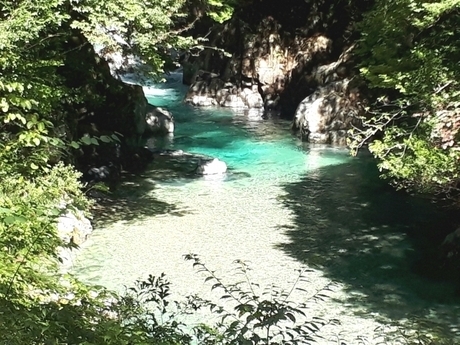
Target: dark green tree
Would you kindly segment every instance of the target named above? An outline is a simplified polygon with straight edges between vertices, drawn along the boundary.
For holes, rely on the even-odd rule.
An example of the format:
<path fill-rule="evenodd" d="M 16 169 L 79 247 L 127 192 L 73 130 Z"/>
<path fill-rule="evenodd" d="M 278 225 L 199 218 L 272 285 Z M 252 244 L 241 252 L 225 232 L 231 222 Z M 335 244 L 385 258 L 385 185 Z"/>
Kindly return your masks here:
<path fill-rule="evenodd" d="M 187 31 L 198 17 L 207 13 L 220 20 L 225 18 L 231 9 L 220 1 L 203 1 L 196 15 L 189 15 L 189 7 L 197 6 L 186 0 L 114 0 L 106 1 L 84 0 L 4 0 L 0 8 L 0 344 L 60 344 L 64 343 L 107 344 L 157 343 L 137 326 L 124 326 L 118 318 L 106 314 L 108 293 L 94 298 L 90 288 L 71 279 L 63 279 L 58 272 L 58 247 L 65 245 L 57 234 L 57 220 L 61 214 L 74 210 L 87 211 L 89 204 L 78 182 L 79 175 L 72 166 L 63 164 L 71 161 L 72 150 L 82 145 L 92 145 L 116 139 L 110 136 L 88 137 L 74 137 L 76 124 L 74 113 L 84 104 L 104 101 L 102 84 L 89 85 L 69 82 L 81 77 L 72 73 L 76 61 L 68 58 L 85 44 L 89 53 L 93 52 L 92 44 L 123 55 L 135 55 L 148 66 L 152 77 L 163 72 L 163 65 L 171 50 L 185 49 L 196 42 L 179 34 Z M 94 79 L 99 78 L 93 66 L 88 65 L 85 74 Z M 120 311 L 112 304 L 115 315 Z M 93 62 L 101 58 L 94 55 Z M 101 87 L 90 89 L 94 85 Z"/>
<path fill-rule="evenodd" d="M 460 123 L 460 97 L 459 84 L 460 66 L 458 62 L 460 58 L 460 48 L 458 44 L 460 34 L 457 28 L 460 23 L 460 0 L 429 1 L 415 0 L 382 1 L 377 0 L 372 10 L 365 14 L 359 26 L 361 37 L 357 53 L 361 60 L 360 68 L 361 74 L 375 91 L 376 99 L 375 103 L 368 107 L 368 115 L 363 119 L 364 125 L 362 129 L 352 130 L 354 139 L 350 143 L 354 152 L 365 143 L 369 143 L 369 149 L 379 161 L 379 167 L 385 177 L 390 178 L 398 187 L 433 193 L 454 194 L 458 191 L 458 184 L 460 176 L 458 132 Z"/>

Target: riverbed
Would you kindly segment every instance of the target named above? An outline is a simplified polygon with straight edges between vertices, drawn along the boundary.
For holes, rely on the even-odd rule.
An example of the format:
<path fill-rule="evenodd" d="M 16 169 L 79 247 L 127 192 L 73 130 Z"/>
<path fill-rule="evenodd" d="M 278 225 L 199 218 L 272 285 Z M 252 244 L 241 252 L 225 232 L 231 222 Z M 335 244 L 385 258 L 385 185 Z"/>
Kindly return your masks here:
<path fill-rule="evenodd" d="M 367 153 L 352 158 L 346 149 L 305 144 L 290 133 L 290 123 L 275 116 L 263 119 L 257 112 L 194 108 L 181 103 L 185 90 L 173 75 L 167 83 L 143 88 L 151 104 L 165 107 L 173 113 L 176 121 L 176 131 L 174 136 L 149 140 L 146 144 L 152 149 L 170 149 L 216 157 L 226 162 L 230 170 L 225 176 L 196 177 L 178 162 L 175 167 L 166 167 L 159 161 L 154 160 L 145 172 L 124 182 L 118 193 L 129 201 L 116 218 L 99 223 L 92 236 L 80 249 L 73 272 L 84 281 L 120 291 L 137 279 L 164 272 L 172 284 L 173 297 L 179 299 L 191 294 L 217 300 L 219 296 L 183 256 L 196 253 L 206 265 L 230 285 L 240 279 L 235 273 L 235 260 L 245 261 L 250 268 L 250 279 L 264 288 L 274 285 L 289 291 L 300 269 L 307 268 L 306 281 L 299 283 L 304 290 L 294 292 L 291 298 L 299 302 L 310 301 L 313 295 L 325 287 L 331 287 L 326 300 L 309 304 L 309 314 L 329 320 L 336 319 L 341 323 L 325 326 L 321 333 L 325 337 L 317 343 L 336 344 L 340 341 L 350 344 L 379 342 L 384 332 L 397 329 L 395 324 L 405 329 L 460 337 L 460 303 L 454 292 L 455 287 L 443 282 L 431 281 L 414 272 L 413 265 L 417 258 L 417 231 L 435 231 L 444 218 L 442 212 L 428 201 L 395 191 L 379 178 L 375 164 Z M 195 317 L 207 317 L 205 312 Z"/>

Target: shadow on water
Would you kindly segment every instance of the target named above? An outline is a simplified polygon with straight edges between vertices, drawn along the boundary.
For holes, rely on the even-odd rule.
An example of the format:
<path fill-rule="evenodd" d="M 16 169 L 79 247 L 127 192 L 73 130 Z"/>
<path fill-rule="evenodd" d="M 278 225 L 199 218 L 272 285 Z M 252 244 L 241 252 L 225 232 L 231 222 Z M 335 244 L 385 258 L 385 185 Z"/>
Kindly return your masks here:
<path fill-rule="evenodd" d="M 148 173 L 137 175 L 126 175 L 122 184 L 108 197 L 101 198 L 93 207 L 92 212 L 94 216 L 94 221 L 93 223 L 96 227 L 100 225 L 108 226 L 118 221 L 133 222 L 137 222 L 147 216 L 166 214 L 173 216 L 182 216 L 187 213 L 187 210 L 181 209 L 176 205 L 165 202 L 158 199 L 154 196 L 154 191 L 156 187 L 155 181 L 148 177 Z"/>
<path fill-rule="evenodd" d="M 200 155 L 185 154 L 183 155 L 174 156 L 164 155 L 155 155 L 155 158 L 141 174 L 131 174 L 125 173 L 123 177 L 123 182 L 118 186 L 117 190 L 108 195 L 99 198 L 93 207 L 94 223 L 97 226 L 101 225 L 108 226 L 118 221 L 131 222 L 138 222 L 144 218 L 156 215 L 182 216 L 188 213 L 189 211 L 175 204 L 168 203 L 158 199 L 155 195 L 155 190 L 159 187 L 159 183 L 164 184 L 172 184 L 176 186 L 181 186 L 204 179 L 211 180 L 229 180 L 245 178 L 251 176 L 243 172 L 228 171 L 226 174 L 214 176 L 200 176 L 195 173 L 198 160 L 206 156 Z"/>
<path fill-rule="evenodd" d="M 283 185 L 286 193 L 280 201 L 293 212 L 296 225 L 282 229 L 291 241 L 280 245 L 281 249 L 299 261 L 318 267 L 332 280 L 343 284 L 347 293 L 345 303 L 353 312 L 401 321 L 407 318 L 427 322 L 432 326 L 442 319 L 442 324 L 450 324 L 446 332 L 460 336 L 460 298 L 456 293 L 454 284 L 427 279 L 413 270 L 414 265 L 420 258 L 420 252 L 434 245 L 436 234 L 447 229 L 452 229 L 452 221 L 445 209 L 441 210 L 426 200 L 395 191 L 379 178 L 374 163 L 366 159 L 358 159 L 352 163 L 325 167 L 310 172 L 299 181 Z"/>

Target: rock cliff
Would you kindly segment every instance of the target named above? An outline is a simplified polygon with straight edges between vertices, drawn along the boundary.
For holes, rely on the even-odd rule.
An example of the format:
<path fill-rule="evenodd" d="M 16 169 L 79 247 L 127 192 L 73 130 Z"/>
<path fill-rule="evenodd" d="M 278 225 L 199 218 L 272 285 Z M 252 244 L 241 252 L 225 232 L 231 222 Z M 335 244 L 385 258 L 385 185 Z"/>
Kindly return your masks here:
<path fill-rule="evenodd" d="M 296 118 L 292 128 L 299 132 L 302 140 L 322 143 L 345 144 L 346 132 L 352 124 L 358 124 L 357 119 L 361 113 L 361 95 L 355 75 L 355 63 L 352 52 L 358 35 L 354 25 L 363 11 L 372 1 L 364 1 L 358 9 L 351 0 L 332 3 L 323 1 L 307 1 L 303 2 L 288 0 L 281 3 L 272 0 L 246 1 L 236 10 L 231 20 L 213 27 L 209 35 L 209 47 L 201 52 L 198 57 L 190 55 L 184 57 L 184 82 L 191 85 L 185 101 L 197 106 L 219 106 L 239 108 L 262 108 L 266 112 L 275 112 L 286 118 Z M 322 101 L 312 102 L 313 94 L 322 94 Z M 326 124 L 322 126 L 313 125 L 309 114 L 314 114 L 316 123 Z"/>

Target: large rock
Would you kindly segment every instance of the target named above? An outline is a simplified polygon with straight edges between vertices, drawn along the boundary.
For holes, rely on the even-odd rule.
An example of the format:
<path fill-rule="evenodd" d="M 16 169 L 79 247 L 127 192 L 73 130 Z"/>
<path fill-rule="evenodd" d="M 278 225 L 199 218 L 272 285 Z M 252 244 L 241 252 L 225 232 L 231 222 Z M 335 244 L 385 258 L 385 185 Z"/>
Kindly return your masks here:
<path fill-rule="evenodd" d="M 106 49 L 103 49 L 97 52 L 102 57 L 108 62 L 112 76 L 118 79 L 122 79 L 122 74 L 129 73 L 136 74 L 136 77 L 143 81 L 146 77 L 145 76 L 147 71 L 145 66 L 140 59 L 132 55 L 125 56 L 119 51 L 110 51 Z"/>
<path fill-rule="evenodd" d="M 298 105 L 292 125 L 293 130 L 298 131 L 302 140 L 313 143 L 340 145 L 346 145 L 347 134 L 348 130 L 355 126 L 359 126 L 359 117 L 362 111 L 358 101 L 359 97 L 359 93 L 357 89 L 348 90 L 349 81 L 345 80 L 331 83 L 319 89 L 314 93 L 306 98 Z"/>
<path fill-rule="evenodd" d="M 238 87 L 231 83 L 225 83 L 217 77 L 214 77 L 208 80 L 199 80 L 192 84 L 185 98 L 185 102 L 197 106 L 214 106 L 218 105 L 224 107 L 236 109 L 248 109 L 261 108 L 264 106 L 262 97 L 258 90 L 257 85 L 250 85 L 242 87 Z"/>
<path fill-rule="evenodd" d="M 67 87 L 80 90 L 81 94 L 77 101 L 63 102 L 64 112 L 68 114 L 66 124 L 60 131 L 61 135 L 70 140 L 79 141 L 82 137 L 98 138 L 116 133 L 121 143 L 106 143 L 99 140 L 99 145 L 82 145 L 75 153 L 75 166 L 84 173 L 87 181 L 109 180 L 109 184 L 115 183 L 121 171 L 120 162 L 129 162 L 133 156 L 132 152 L 143 145 L 143 138 L 152 129 L 156 129 L 154 125 L 148 126 L 145 115 L 151 110 L 141 86 L 126 83 L 110 74 L 123 68 L 125 62 L 130 66 L 136 63 L 132 58 L 122 62 L 120 55 L 107 53 L 105 57 L 113 63 L 108 63 L 102 54 L 98 55 L 84 36 L 74 31 L 68 30 L 73 34 L 62 44 L 66 52 L 64 63 L 58 70 L 59 75 Z M 170 132 L 171 124 L 165 119 L 160 119 L 160 131 Z M 131 164 L 123 164 L 124 169 L 130 168 Z M 116 154 L 118 144 L 120 148 L 120 155 Z"/>
<path fill-rule="evenodd" d="M 451 271 L 456 271 L 460 281 L 460 228 L 457 228 L 455 231 L 447 235 L 441 245 L 439 252 L 440 258 L 443 268 L 447 269 Z"/>
<path fill-rule="evenodd" d="M 149 104 L 141 86 L 132 84 L 125 84 L 131 88 L 133 112 L 134 132 L 137 137 L 145 136 L 170 134 L 174 132 L 175 127 L 173 114 L 166 109 Z"/>
<path fill-rule="evenodd" d="M 196 57 L 189 57 L 184 65 L 190 66 L 190 72 L 186 81 L 193 83 L 186 100 L 195 105 L 215 105 L 252 108 L 261 106 L 268 111 L 276 111 L 284 117 L 292 118 L 299 103 L 318 89 L 330 83 L 350 78 L 355 74 L 352 50 L 358 34 L 354 22 L 371 2 L 366 0 L 360 8 L 340 2 L 332 7 L 323 2 L 289 0 L 282 6 L 275 0 L 243 2 L 230 20 L 220 25 L 215 25 L 207 36 L 213 49 L 205 49 Z"/>
<path fill-rule="evenodd" d="M 218 105 L 218 99 L 217 101 L 218 94 L 224 87 L 225 83 L 218 78 L 214 77 L 207 79 L 199 80 L 193 83 L 190 87 L 184 101 L 195 106 L 213 106 Z"/>
<path fill-rule="evenodd" d="M 174 122 L 173 115 L 168 111 L 162 108 L 153 106 L 148 104 L 147 109 L 145 116 L 146 128 L 147 134 L 169 134 L 174 132 Z"/>
<path fill-rule="evenodd" d="M 58 218 L 57 229 L 58 236 L 64 243 L 63 247 L 58 248 L 58 256 L 61 262 L 61 270 L 66 271 L 72 267 L 76 252 L 77 247 L 84 243 L 92 232 L 93 229 L 90 221 L 84 216 L 83 212 L 77 210 L 75 211 L 68 211 L 63 215 Z"/>

